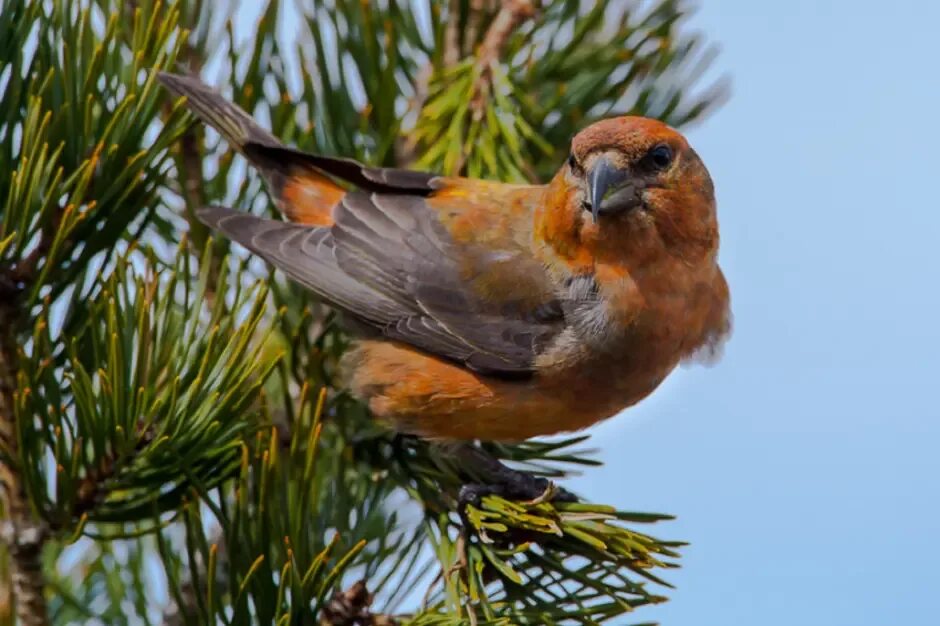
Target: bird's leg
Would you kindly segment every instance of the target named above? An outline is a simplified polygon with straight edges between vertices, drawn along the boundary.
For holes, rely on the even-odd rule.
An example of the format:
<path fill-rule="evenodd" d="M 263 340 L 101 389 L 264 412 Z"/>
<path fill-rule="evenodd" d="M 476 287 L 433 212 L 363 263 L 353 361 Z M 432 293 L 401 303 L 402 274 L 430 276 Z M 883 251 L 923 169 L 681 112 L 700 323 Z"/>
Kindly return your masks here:
<path fill-rule="evenodd" d="M 578 499 L 566 490 L 557 487 L 547 478 L 535 476 L 527 472 L 513 469 L 507 466 L 481 448 L 469 443 L 459 444 L 458 453 L 460 458 L 472 472 L 484 482 L 466 484 L 461 487 L 458 498 L 461 510 L 468 504 L 479 506 L 481 499 L 487 495 L 498 495 L 509 499 L 535 501 L 545 498 L 552 501 L 565 502 L 573 502 Z"/>

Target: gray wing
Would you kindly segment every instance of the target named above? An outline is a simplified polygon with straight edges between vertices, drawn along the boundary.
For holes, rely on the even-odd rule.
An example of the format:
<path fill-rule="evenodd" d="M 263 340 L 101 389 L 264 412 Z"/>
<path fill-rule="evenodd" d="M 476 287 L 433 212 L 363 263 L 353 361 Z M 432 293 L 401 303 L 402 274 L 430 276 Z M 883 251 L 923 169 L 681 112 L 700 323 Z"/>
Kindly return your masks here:
<path fill-rule="evenodd" d="M 216 207 L 200 211 L 200 219 L 245 246 L 336 307 L 380 331 L 383 335 L 445 358 L 463 363 L 472 369 L 489 375 L 524 376 L 533 371 L 535 357 L 565 326 L 561 306 L 550 296 L 537 305 L 503 299 L 497 304 L 480 297 L 471 287 L 474 269 L 465 246 L 457 247 L 421 196 L 379 194 L 359 191 L 348 193 L 334 212 L 335 222 L 331 229 L 271 220 Z M 482 264 L 493 251 L 481 251 L 478 260 Z M 503 256 L 514 251 L 496 251 Z"/>

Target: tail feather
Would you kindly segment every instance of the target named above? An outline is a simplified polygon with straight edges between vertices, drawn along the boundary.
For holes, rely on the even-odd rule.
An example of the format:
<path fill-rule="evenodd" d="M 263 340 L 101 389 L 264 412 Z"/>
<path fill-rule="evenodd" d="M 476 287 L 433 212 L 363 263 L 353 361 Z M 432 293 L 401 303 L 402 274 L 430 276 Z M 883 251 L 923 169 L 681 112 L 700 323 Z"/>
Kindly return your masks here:
<path fill-rule="evenodd" d="M 188 106 L 198 118 L 219 132 L 233 148 L 242 154 L 261 172 L 273 200 L 278 208 L 289 220 L 310 225 L 325 226 L 332 224 L 332 210 L 346 192 L 322 173 L 311 162 L 312 156 L 289 149 L 269 132 L 261 127 L 243 110 L 223 97 L 219 92 L 201 82 L 198 78 L 161 72 L 158 76 L 159 81 L 176 95 L 186 97 Z"/>
<path fill-rule="evenodd" d="M 219 132 L 228 143 L 258 169 L 265 181 L 271 197 L 278 209 L 290 221 L 313 226 L 329 226 L 333 224 L 333 211 L 346 195 L 346 189 L 335 181 L 332 177 L 369 191 L 427 195 L 433 191 L 435 175 L 400 169 L 367 167 L 353 160 L 306 153 L 288 147 L 254 121 L 250 115 L 196 77 L 160 72 L 156 77 L 173 94 L 187 97 L 187 105 L 199 119 Z"/>
<path fill-rule="evenodd" d="M 261 127 L 243 110 L 222 96 L 219 92 L 204 84 L 197 78 L 164 72 L 160 72 L 157 77 L 163 85 L 178 96 L 185 96 L 189 107 L 200 119 L 218 132 L 238 151 L 243 152 L 245 144 L 254 143 L 274 147 L 284 146 L 281 142 L 270 133 Z"/>

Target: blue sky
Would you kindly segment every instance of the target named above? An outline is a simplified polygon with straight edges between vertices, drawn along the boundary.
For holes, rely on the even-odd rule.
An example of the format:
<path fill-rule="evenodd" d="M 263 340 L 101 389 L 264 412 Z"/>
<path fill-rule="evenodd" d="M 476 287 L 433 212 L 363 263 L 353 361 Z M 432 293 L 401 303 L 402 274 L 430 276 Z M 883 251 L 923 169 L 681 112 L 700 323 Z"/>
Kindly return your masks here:
<path fill-rule="evenodd" d="M 940 253 L 940 201 L 928 196 L 940 164 L 935 147 L 940 139 L 940 74 L 937 49 L 940 4 L 899 0 L 892 3 L 716 0 L 704 4 L 689 24 L 723 46 L 716 66 L 732 78 L 733 94 L 727 105 L 688 133 L 716 180 L 723 240 L 721 259 L 732 288 L 736 331 L 719 366 L 678 370 L 649 401 L 592 430 L 606 464 L 571 483 L 593 499 L 626 508 L 677 513 L 679 520 L 654 528 L 660 536 L 693 542 L 684 552 L 683 568 L 669 577 L 678 587 L 668 604 L 639 611 L 634 621 L 658 620 L 666 626 L 864 626 L 937 624 L 940 613 L 940 509 L 937 485 L 940 472 L 937 354 L 940 350 Z"/>

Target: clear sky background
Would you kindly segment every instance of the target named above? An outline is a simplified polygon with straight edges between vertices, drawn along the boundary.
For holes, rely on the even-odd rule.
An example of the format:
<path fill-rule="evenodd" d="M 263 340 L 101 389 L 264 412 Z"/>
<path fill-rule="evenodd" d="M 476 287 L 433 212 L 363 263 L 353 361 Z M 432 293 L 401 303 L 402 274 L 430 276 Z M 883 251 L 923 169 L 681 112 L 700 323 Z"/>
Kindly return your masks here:
<path fill-rule="evenodd" d="M 715 67 L 732 78 L 732 98 L 722 109 L 687 133 L 716 180 L 723 240 L 721 258 L 732 289 L 736 329 L 720 365 L 679 370 L 649 401 L 592 430 L 606 465 L 572 481 L 572 486 L 592 499 L 630 509 L 678 514 L 679 520 L 653 528 L 661 537 L 687 540 L 682 569 L 668 576 L 678 587 L 668 604 L 641 610 L 628 623 L 657 620 L 665 626 L 915 626 L 940 624 L 940 509 L 937 482 L 940 477 L 940 417 L 937 357 L 940 340 L 940 197 L 936 191 L 940 164 L 940 3 L 910 0 L 892 2 L 711 0 L 688 22 L 723 47 Z"/>

